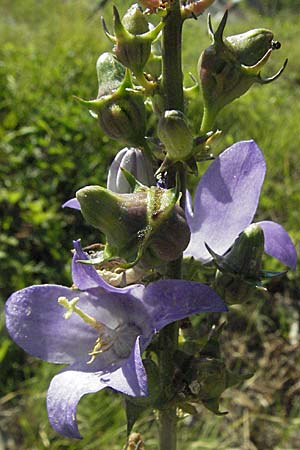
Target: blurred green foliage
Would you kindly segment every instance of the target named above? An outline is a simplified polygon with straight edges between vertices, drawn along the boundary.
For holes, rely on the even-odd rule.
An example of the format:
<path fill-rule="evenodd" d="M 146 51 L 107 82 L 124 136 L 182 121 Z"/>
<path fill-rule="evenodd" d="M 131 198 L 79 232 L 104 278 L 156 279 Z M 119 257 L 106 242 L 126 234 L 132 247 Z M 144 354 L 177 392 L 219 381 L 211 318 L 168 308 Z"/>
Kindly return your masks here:
<path fill-rule="evenodd" d="M 89 0 L 25 0 L 2 0 L 0 7 L 0 233 L 0 304 L 11 292 L 32 284 L 45 283 L 70 284 L 69 268 L 72 240 L 81 237 L 84 245 L 101 240 L 101 236 L 84 224 L 80 214 L 72 210 L 62 210 L 61 205 L 81 187 L 88 184 L 105 184 L 109 164 L 119 146 L 103 136 L 96 122 L 71 96 L 76 95 L 89 99 L 97 95 L 95 65 L 98 55 L 111 47 L 101 28 L 99 18 L 102 12 L 110 25 L 111 1 L 106 2 L 104 10 L 99 9 L 100 2 Z M 273 55 L 266 71 L 271 76 L 288 56 L 289 63 L 286 71 L 277 82 L 265 87 L 256 86 L 245 96 L 225 109 L 216 123 L 223 133 L 216 146 L 216 154 L 236 140 L 254 138 L 264 152 L 269 166 L 257 217 L 278 221 L 288 229 L 296 244 L 300 238 L 300 189 L 299 168 L 300 68 L 297 15 L 288 13 L 284 9 L 272 19 L 249 12 L 244 1 L 243 7 L 230 16 L 226 34 L 234 34 L 256 27 L 271 27 L 283 45 L 282 50 Z M 4 316 L 0 315 L 0 430 L 8 443 L 8 450 L 71 449 L 118 449 L 125 438 L 125 421 L 118 396 L 106 392 L 90 396 L 81 402 L 78 414 L 81 432 L 86 436 L 82 443 L 73 443 L 56 435 L 49 427 L 44 402 L 49 381 L 58 368 L 28 357 L 9 340 L 4 329 Z M 244 409 L 241 418 L 221 422 L 204 411 L 202 422 L 190 429 L 186 421 L 182 421 L 181 443 L 195 441 L 188 449 L 227 449 L 236 443 L 234 431 L 241 425 L 246 426 L 259 420 L 257 415 L 250 420 Z M 258 328 L 260 337 L 271 323 L 271 331 L 287 338 L 292 325 L 298 320 L 296 304 L 300 294 L 297 274 L 288 274 L 289 284 L 282 282 L 277 288 L 280 293 L 288 292 L 274 300 L 272 314 L 260 304 L 249 315 Z M 196 74 L 196 64 L 200 51 L 209 44 L 204 17 L 196 21 L 190 21 L 184 30 L 184 71 Z M 277 421 L 281 442 L 287 442 L 299 425 L 293 407 L 288 425 L 284 425 L 285 412 L 281 407 L 280 394 L 274 397 L 275 407 L 266 411 L 264 421 Z M 142 420 L 142 428 L 148 439 L 147 449 L 155 448 L 155 416 Z M 190 103 L 189 116 L 201 119 L 200 102 L 198 98 Z M 277 270 L 276 263 L 268 260 L 268 268 Z M 119 2 L 121 13 L 128 2 Z"/>

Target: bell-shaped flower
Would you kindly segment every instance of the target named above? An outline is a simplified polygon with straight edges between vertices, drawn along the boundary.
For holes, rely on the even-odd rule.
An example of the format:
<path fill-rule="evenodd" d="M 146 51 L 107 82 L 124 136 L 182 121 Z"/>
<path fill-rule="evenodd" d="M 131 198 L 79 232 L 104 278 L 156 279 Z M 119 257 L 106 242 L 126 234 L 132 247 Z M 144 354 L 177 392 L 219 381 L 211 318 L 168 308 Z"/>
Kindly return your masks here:
<path fill-rule="evenodd" d="M 13 293 L 6 303 L 6 325 L 11 336 L 17 344 L 30 354 L 50 362 L 69 365 L 52 379 L 47 396 L 47 406 L 50 423 L 57 432 L 67 437 L 80 438 L 76 417 L 76 407 L 81 397 L 88 393 L 94 393 L 108 387 L 130 396 L 147 396 L 147 377 L 142 361 L 141 354 L 150 342 L 154 334 L 169 323 L 199 312 L 225 311 L 226 307 L 216 293 L 207 286 L 198 283 L 179 280 L 165 280 L 152 283 L 147 286 L 135 285 L 121 289 L 108 285 L 98 274 L 94 267 L 75 262 L 86 258 L 78 240 L 74 244 L 76 250 L 73 259 L 73 278 L 74 286 L 70 288 L 52 284 L 32 286 Z"/>
<path fill-rule="evenodd" d="M 186 211 L 187 220 L 191 231 L 190 243 L 184 253 L 185 256 L 191 256 L 205 263 L 211 261 L 212 257 L 207 249 L 206 244 L 217 254 L 222 255 L 230 248 L 237 237 L 253 220 L 258 204 L 260 194 L 266 171 L 266 164 L 262 153 L 256 143 L 251 140 L 237 143 L 228 148 L 215 159 L 203 176 L 196 189 L 193 207 L 189 195 Z M 289 236 L 282 226 L 272 221 L 259 221 L 258 224 L 264 232 L 264 251 L 284 264 L 295 270 L 297 257 L 295 248 Z"/>

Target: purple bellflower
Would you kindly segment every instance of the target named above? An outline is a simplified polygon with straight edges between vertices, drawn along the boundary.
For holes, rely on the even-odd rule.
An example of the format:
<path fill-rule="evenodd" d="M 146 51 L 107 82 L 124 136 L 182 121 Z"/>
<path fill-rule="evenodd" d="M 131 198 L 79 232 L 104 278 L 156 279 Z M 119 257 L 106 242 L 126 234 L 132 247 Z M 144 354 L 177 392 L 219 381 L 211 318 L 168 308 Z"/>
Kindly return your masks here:
<path fill-rule="evenodd" d="M 214 291 L 207 286 L 199 283 L 180 280 L 164 280 L 151 283 L 147 286 L 134 285 L 121 289 L 108 285 L 98 274 L 94 267 L 75 262 L 87 258 L 78 241 L 74 241 L 75 252 L 73 257 L 72 272 L 74 286 L 70 288 L 57 285 L 40 285 L 28 287 L 11 295 L 6 304 L 6 325 L 11 336 L 17 344 L 30 354 L 53 363 L 69 364 L 52 379 L 47 396 L 47 406 L 50 423 L 57 432 L 67 437 L 80 438 L 76 418 L 76 407 L 81 397 L 88 393 L 93 393 L 108 387 L 130 396 L 147 396 L 147 377 L 142 361 L 141 354 L 150 342 L 154 334 L 169 323 L 199 312 L 226 311 L 226 306 Z"/>
<path fill-rule="evenodd" d="M 188 194 L 186 213 L 187 221 L 191 231 L 191 237 L 190 242 L 183 256 L 192 257 L 206 263 L 213 260 L 206 247 L 205 242 L 216 253 L 222 255 L 229 249 L 238 236 L 252 221 L 257 208 L 260 194 L 266 171 L 266 164 L 262 152 L 254 141 L 242 141 L 234 144 L 219 155 L 208 168 L 201 179 L 196 190 L 193 208 L 191 198 Z M 256 223 L 263 229 L 265 242 L 264 247 L 265 252 L 295 270 L 297 259 L 296 250 L 289 236 L 282 226 L 272 221 L 262 221 Z"/>

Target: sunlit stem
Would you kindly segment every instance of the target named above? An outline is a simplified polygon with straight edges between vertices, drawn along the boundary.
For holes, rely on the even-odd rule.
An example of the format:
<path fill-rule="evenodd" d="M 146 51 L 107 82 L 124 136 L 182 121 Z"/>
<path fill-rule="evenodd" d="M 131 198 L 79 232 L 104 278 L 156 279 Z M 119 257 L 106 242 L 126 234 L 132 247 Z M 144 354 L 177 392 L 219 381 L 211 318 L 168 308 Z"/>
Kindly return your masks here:
<path fill-rule="evenodd" d="M 175 109 L 183 112 L 184 107 L 183 81 L 181 55 L 182 25 L 183 21 L 180 10 L 180 0 L 173 0 L 166 20 L 166 24 L 163 30 L 162 64 L 163 68 L 162 75 L 162 84 L 165 110 Z M 159 411 L 159 450 L 176 450 L 177 444 L 177 421 L 176 406 L 169 401 L 174 397 L 172 382 L 175 370 L 174 363 L 174 354 L 178 346 L 178 323 L 172 323 L 163 329 L 160 333 L 159 344 L 160 344 L 159 361 L 160 383 L 161 391 L 165 398 L 166 406 Z M 183 195 L 180 202 L 182 207 L 184 207 L 185 199 L 185 183 L 186 175 L 181 164 L 173 166 L 168 172 L 168 183 L 173 183 L 168 187 L 175 186 L 179 171 L 180 189 Z M 181 277 L 181 257 L 175 261 L 169 264 L 167 270 L 167 277 L 175 279 Z"/>
<path fill-rule="evenodd" d="M 215 121 L 217 115 L 217 111 L 216 111 L 212 108 L 210 108 L 204 107 L 203 115 L 201 125 L 199 134 L 201 136 L 212 130 L 213 130 Z"/>

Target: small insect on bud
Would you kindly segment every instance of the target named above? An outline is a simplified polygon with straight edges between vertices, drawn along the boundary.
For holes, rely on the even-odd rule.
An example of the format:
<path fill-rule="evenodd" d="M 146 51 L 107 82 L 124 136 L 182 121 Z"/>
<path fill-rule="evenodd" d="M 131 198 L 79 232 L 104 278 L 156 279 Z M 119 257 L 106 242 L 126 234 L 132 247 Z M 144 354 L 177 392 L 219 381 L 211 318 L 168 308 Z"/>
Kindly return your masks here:
<path fill-rule="evenodd" d="M 198 66 L 204 102 L 204 113 L 201 130 L 206 132 L 213 128 L 213 124 L 216 116 L 223 107 L 242 95 L 255 83 L 266 84 L 272 82 L 280 76 L 287 63 L 287 59 L 279 71 L 273 76 L 269 78 L 263 78 L 260 73 L 263 66 L 265 65 L 274 49 L 280 48 L 280 44 L 273 40 L 273 34 L 270 30 L 262 29 L 252 30 L 242 34 L 232 36 L 225 38 L 223 34 L 227 19 L 228 12 L 226 11 L 216 31 L 213 32 L 210 15 L 208 21 L 208 26 L 212 41 L 212 45 L 205 50 L 201 55 L 199 61 Z"/>
<path fill-rule="evenodd" d="M 177 204 L 179 193 L 173 189 L 163 189 L 153 186 L 149 188 L 136 181 L 132 175 L 127 173 L 129 184 L 133 185 L 135 180 L 136 188 L 132 194 L 118 194 L 99 186 L 87 186 L 79 190 L 76 195 L 81 208 L 81 212 L 88 223 L 102 231 L 105 235 L 107 241 L 104 252 L 104 258 L 116 257 L 125 259 L 129 264 L 134 265 L 141 259 L 148 266 L 160 265 L 162 261 L 171 261 L 177 259 L 187 246 L 190 238 L 190 231 L 183 211 Z"/>
<path fill-rule="evenodd" d="M 119 13 L 116 7 L 113 8 L 114 18 L 114 35 L 111 35 L 108 30 L 104 21 L 103 22 L 104 29 L 107 36 L 115 45 L 114 50 L 115 54 L 121 63 L 130 69 L 137 75 L 141 75 L 151 53 L 151 44 L 157 37 L 165 23 L 161 22 L 155 27 L 150 29 L 149 24 L 139 5 L 134 3 L 128 10 L 121 21 Z"/>

